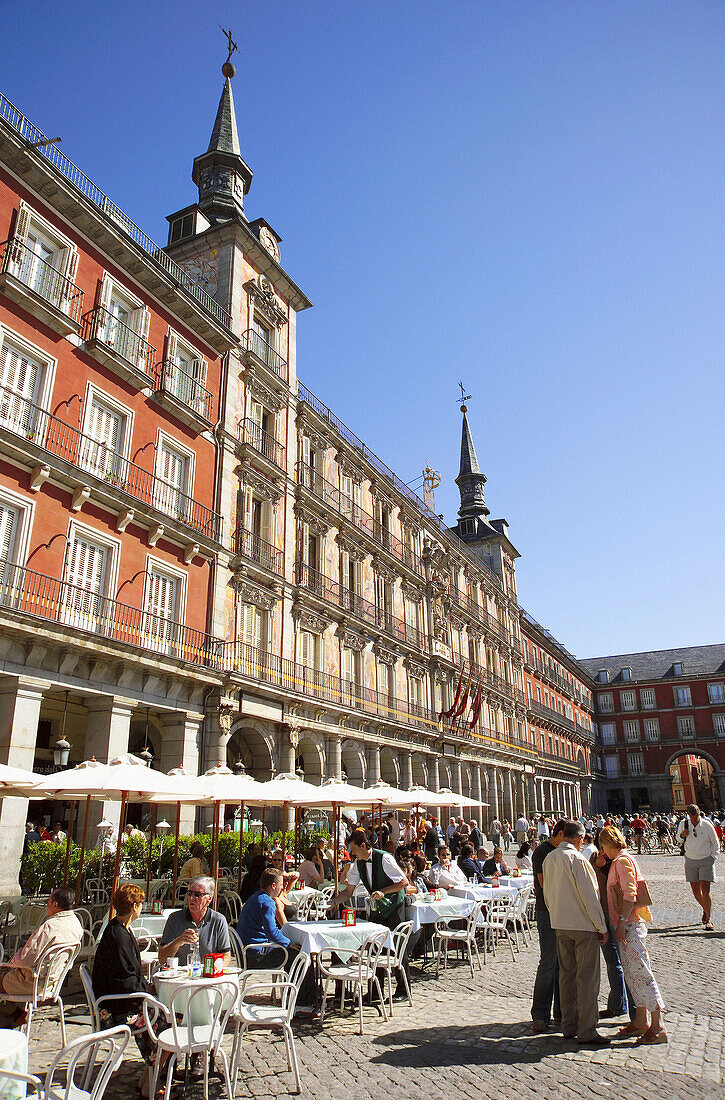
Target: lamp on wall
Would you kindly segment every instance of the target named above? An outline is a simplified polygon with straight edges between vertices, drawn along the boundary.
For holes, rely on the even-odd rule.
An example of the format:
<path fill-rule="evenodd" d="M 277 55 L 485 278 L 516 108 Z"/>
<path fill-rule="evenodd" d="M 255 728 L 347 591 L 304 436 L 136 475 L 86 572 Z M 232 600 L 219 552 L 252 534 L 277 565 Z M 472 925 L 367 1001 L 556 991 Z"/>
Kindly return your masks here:
<path fill-rule="evenodd" d="M 144 738 L 144 749 L 139 754 L 139 758 L 143 760 L 147 767 L 151 768 L 151 763 L 153 759 L 153 755 L 150 751 L 148 745 L 148 736 L 149 714 L 150 709 L 147 705 Z"/>
<path fill-rule="evenodd" d="M 54 765 L 57 770 L 63 770 L 68 764 L 71 745 L 65 738 L 65 732 L 69 691 L 66 689 L 61 724 L 60 737 L 53 747 L 53 755 Z"/>
<path fill-rule="evenodd" d="M 232 767 L 233 774 L 237 776 L 241 776 L 246 774 L 246 770 L 244 765 L 241 759 L 235 762 Z"/>

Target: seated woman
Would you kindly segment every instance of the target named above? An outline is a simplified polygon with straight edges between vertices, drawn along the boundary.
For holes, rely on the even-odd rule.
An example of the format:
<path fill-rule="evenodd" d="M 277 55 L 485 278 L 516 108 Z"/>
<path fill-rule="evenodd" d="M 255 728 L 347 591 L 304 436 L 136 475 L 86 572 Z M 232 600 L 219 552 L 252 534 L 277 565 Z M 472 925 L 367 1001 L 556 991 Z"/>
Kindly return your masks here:
<path fill-rule="evenodd" d="M 405 890 L 406 899 L 413 900 L 427 896 L 428 889 L 415 861 L 411 859 L 406 862 L 402 867 L 408 879 L 409 884 Z"/>
<path fill-rule="evenodd" d="M 324 838 L 320 838 L 315 844 L 322 868 L 323 878 L 328 882 L 334 880 L 334 853 L 328 846 L 327 842 Z"/>
<path fill-rule="evenodd" d="M 190 857 L 182 866 L 178 876 L 178 882 L 188 882 L 193 878 L 203 875 L 209 875 L 209 867 L 204 857 L 205 852 L 204 848 L 200 842 L 196 842 L 191 845 L 190 852 Z"/>
<path fill-rule="evenodd" d="M 486 861 L 483 865 L 482 872 L 484 876 L 507 875 L 510 873 L 508 867 L 503 858 L 503 849 L 500 847 L 495 847 L 491 858 Z"/>
<path fill-rule="evenodd" d="M 153 1064 L 156 1049 L 145 1027 L 140 1001 L 133 998 L 132 993 L 150 992 L 143 977 L 139 946 L 130 929 L 131 923 L 139 917 L 145 896 L 144 891 L 132 884 L 124 884 L 115 891 L 112 899 L 116 914 L 106 927 L 96 950 L 92 974 L 92 987 L 96 999 L 113 994 L 129 994 L 128 999 L 109 1002 L 101 1008 L 99 1015 L 102 1029 L 123 1025 L 129 1026 L 146 1065 L 138 1087 L 143 1096 L 148 1097 L 150 1080 L 149 1066 Z M 159 1090 L 158 1096 L 163 1095 L 163 1090 Z"/>
<path fill-rule="evenodd" d="M 427 873 L 427 882 L 430 888 L 440 888 L 448 890 L 458 886 L 462 886 L 468 884 L 468 879 L 457 863 L 452 861 L 450 849 L 446 846 L 439 848 L 438 861 L 431 866 Z"/>
<path fill-rule="evenodd" d="M 240 898 L 243 904 L 259 889 L 260 879 L 262 874 L 267 866 L 267 860 L 265 856 L 261 854 L 257 854 L 251 858 L 249 869 L 247 873 L 242 880 L 240 891 Z"/>
<path fill-rule="evenodd" d="M 277 910 L 277 920 L 280 927 L 289 920 L 294 920 L 297 913 L 297 906 L 289 902 L 288 892 L 293 889 L 298 877 L 298 873 L 294 871 L 288 873 L 283 870 L 284 862 L 281 849 L 275 849 L 270 856 L 270 862 L 271 868 L 282 872 L 282 887 L 279 894 L 275 899 L 275 903 Z"/>
<path fill-rule="evenodd" d="M 524 841 L 521 845 L 516 855 L 515 860 L 517 868 L 523 871 L 527 871 L 533 873 L 533 867 L 531 855 L 531 845 L 528 841 Z"/>
<path fill-rule="evenodd" d="M 305 854 L 306 858 L 301 864 L 298 871 L 300 884 L 303 888 L 308 886 L 317 887 L 322 884 L 324 877 L 324 869 L 316 846 L 312 845 L 307 849 Z"/>

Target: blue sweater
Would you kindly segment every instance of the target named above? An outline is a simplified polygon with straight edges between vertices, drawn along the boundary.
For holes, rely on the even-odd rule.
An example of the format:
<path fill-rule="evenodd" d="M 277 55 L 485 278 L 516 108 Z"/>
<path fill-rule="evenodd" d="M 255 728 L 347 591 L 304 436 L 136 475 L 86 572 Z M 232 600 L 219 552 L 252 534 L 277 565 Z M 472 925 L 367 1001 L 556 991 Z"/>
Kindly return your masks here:
<path fill-rule="evenodd" d="M 268 942 L 273 942 L 285 947 L 289 946 L 291 941 L 281 932 L 276 923 L 276 908 L 274 900 L 265 892 L 256 891 L 243 906 L 237 925 L 237 932 L 245 947 Z"/>

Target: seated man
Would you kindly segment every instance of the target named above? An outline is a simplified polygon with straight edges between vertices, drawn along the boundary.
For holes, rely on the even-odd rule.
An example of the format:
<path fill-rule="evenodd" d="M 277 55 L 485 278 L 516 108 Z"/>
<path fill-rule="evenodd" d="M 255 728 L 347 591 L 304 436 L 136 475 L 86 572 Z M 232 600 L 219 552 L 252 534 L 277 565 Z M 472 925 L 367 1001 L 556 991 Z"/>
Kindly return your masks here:
<path fill-rule="evenodd" d="M 170 957 L 178 957 L 181 966 L 187 964 L 192 945 L 198 942 L 201 959 L 208 953 L 221 953 L 224 957 L 223 963 L 225 970 L 231 959 L 229 928 L 226 919 L 218 912 L 210 908 L 215 889 L 214 879 L 206 876 L 197 876 L 190 881 L 186 897 L 186 907 L 173 911 L 167 919 L 160 942 L 158 954 L 159 962 L 163 967 Z"/>
<path fill-rule="evenodd" d="M 276 901 L 282 890 L 283 878 L 281 870 L 275 867 L 264 870 L 261 875 L 259 888 L 244 904 L 238 922 L 236 930 L 246 950 L 246 968 L 254 969 L 262 967 L 268 969 L 281 967 L 284 957 L 281 951 L 274 949 L 261 950 L 258 945 L 273 943 L 289 950 L 296 947 L 278 926 L 278 919 L 284 926 L 285 920 L 284 914 L 280 914 Z"/>
<path fill-rule="evenodd" d="M 499 847 L 495 847 L 493 851 L 493 856 L 484 863 L 482 867 L 482 873 L 484 876 L 509 875 L 509 869 L 503 858 L 503 850 Z"/>
<path fill-rule="evenodd" d="M 473 844 L 467 843 L 462 846 L 461 853 L 458 858 L 458 865 L 460 869 L 466 877 L 469 882 L 479 883 L 483 881 L 483 876 L 486 874 L 485 867 L 475 858 Z"/>
<path fill-rule="evenodd" d="M 10 969 L 3 968 L 0 972 L 0 1027 L 19 1026 L 25 1019 L 25 1012 L 22 1005 L 2 1000 L 2 993 L 14 995 L 32 994 L 33 984 L 32 970 L 43 951 L 50 946 L 80 946 L 83 936 L 83 927 L 73 911 L 74 897 L 71 891 L 58 888 L 51 893 L 46 906 L 47 915 L 43 922 L 32 934 L 23 947 L 18 950 L 9 962 Z"/>
<path fill-rule="evenodd" d="M 442 888 L 448 890 L 458 886 L 467 885 L 468 879 L 457 863 L 452 862 L 450 851 L 448 847 L 444 846 L 439 849 L 439 861 L 434 863 L 429 870 L 426 877 L 429 888 Z"/>

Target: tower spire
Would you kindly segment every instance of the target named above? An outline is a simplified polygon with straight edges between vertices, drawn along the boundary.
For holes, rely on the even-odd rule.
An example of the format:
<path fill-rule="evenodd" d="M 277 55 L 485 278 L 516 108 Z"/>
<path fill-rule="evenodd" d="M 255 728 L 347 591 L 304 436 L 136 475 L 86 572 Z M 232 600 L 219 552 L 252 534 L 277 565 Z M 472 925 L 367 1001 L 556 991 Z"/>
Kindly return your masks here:
<path fill-rule="evenodd" d="M 233 41 L 230 30 L 223 31 L 228 41 L 228 56 L 221 69 L 225 80 L 207 152 L 194 159 L 192 177 L 199 189 L 199 206 L 213 223 L 227 221 L 238 215 L 243 215 L 243 201 L 250 188 L 253 173 L 241 156 L 231 81 L 237 71 L 230 60 L 237 47 Z"/>
<path fill-rule="evenodd" d="M 461 504 L 458 514 L 460 518 L 486 521 L 490 511 L 485 503 L 484 488 L 487 479 L 480 469 L 467 417 L 468 406 L 464 403 L 470 399 L 460 382 L 461 396 L 459 400 L 463 417 L 459 474 L 455 481 L 459 488 Z"/>

